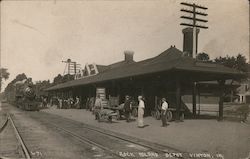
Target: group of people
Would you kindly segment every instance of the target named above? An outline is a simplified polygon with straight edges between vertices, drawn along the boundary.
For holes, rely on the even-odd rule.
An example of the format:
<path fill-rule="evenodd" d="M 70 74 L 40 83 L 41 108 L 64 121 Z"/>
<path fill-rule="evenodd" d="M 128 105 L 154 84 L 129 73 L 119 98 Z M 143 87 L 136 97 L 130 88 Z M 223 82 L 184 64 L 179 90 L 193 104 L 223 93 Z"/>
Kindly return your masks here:
<path fill-rule="evenodd" d="M 138 106 L 138 120 L 137 118 L 138 126 L 139 128 L 143 128 L 144 127 L 143 118 L 145 106 L 143 97 L 142 96 L 138 96 L 139 105 Z M 168 108 L 168 104 L 166 98 L 162 98 L 161 103 L 162 103 L 161 106 L 161 113 L 162 127 L 166 127 L 168 125 L 167 123 L 167 119 L 166 117 Z"/>
<path fill-rule="evenodd" d="M 80 99 L 81 98 L 77 97 L 75 99 L 71 97 L 67 99 L 59 98 L 60 97 L 56 98 L 57 100 L 57 105 L 59 109 L 65 109 L 74 108 L 78 108 L 79 110 L 80 106 Z"/>
<path fill-rule="evenodd" d="M 143 120 L 145 106 L 143 97 L 142 96 L 138 96 L 139 105 L 138 106 L 138 120 L 137 118 L 138 126 L 139 128 L 143 128 L 145 126 Z M 166 127 L 168 124 L 167 125 L 166 115 L 168 107 L 168 102 L 167 104 L 166 98 L 162 98 L 161 103 L 162 103 L 161 106 L 161 113 L 162 127 Z"/>
<path fill-rule="evenodd" d="M 75 99 L 71 97 L 67 99 L 65 99 L 57 97 L 57 102 L 56 102 L 59 109 L 75 108 L 80 108 L 80 99 L 77 95 Z M 143 117 L 144 117 L 145 103 L 144 97 L 140 95 L 139 97 L 138 95 L 138 102 L 139 100 L 137 115 L 138 115 L 137 122 L 138 128 L 143 128 L 145 127 Z M 132 100 L 130 96 L 126 95 L 125 97 L 124 106 L 124 115 L 127 123 L 131 121 L 132 105 Z M 168 104 L 166 100 L 166 98 L 162 98 L 161 101 L 161 113 L 162 127 L 168 126 L 166 117 L 168 108 Z M 95 111 L 94 113 L 103 109 L 102 102 L 102 100 L 98 94 L 94 102 L 94 106 L 93 111 Z M 43 105 L 46 105 L 47 103 L 47 99 L 42 99 Z M 53 102 L 51 98 L 51 105 L 53 105 Z"/>
<path fill-rule="evenodd" d="M 138 106 L 138 126 L 139 128 L 143 128 L 144 127 L 143 120 L 144 111 L 145 107 L 144 100 L 142 96 L 138 96 L 139 105 Z M 127 95 L 125 96 L 124 107 L 124 113 L 126 120 L 126 122 L 130 122 L 131 118 L 132 108 L 132 104 L 131 97 Z"/>
<path fill-rule="evenodd" d="M 143 128 L 145 127 L 143 118 L 144 114 L 145 105 L 143 96 L 139 95 L 141 96 L 138 96 L 139 105 L 138 106 L 138 119 L 137 117 L 138 128 Z M 131 121 L 132 105 L 132 101 L 130 96 L 126 95 L 125 97 L 124 106 L 124 115 L 126 119 L 126 122 L 130 122 Z M 162 98 L 161 111 L 162 125 L 163 127 L 167 126 L 166 113 L 168 108 L 168 104 L 166 100 L 166 98 Z M 96 111 L 100 111 L 102 108 L 102 101 L 100 97 L 101 96 L 97 96 L 94 106 Z M 97 116 L 95 116 L 96 118 L 97 120 Z"/>

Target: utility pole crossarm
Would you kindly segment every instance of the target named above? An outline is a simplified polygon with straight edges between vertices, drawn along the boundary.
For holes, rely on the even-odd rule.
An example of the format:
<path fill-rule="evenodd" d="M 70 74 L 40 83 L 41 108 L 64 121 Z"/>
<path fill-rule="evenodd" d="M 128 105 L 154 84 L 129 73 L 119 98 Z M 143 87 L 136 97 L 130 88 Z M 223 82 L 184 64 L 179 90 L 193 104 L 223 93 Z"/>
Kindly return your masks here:
<path fill-rule="evenodd" d="M 200 28 L 207 29 L 209 28 L 206 26 L 196 25 L 184 23 L 180 23 L 180 25 L 187 26 Z"/>
<path fill-rule="evenodd" d="M 209 8 L 201 6 L 195 4 L 185 3 L 187 2 L 183 2 L 180 4 L 192 7 L 200 8 L 201 9 L 205 9 L 205 10 Z"/>
<path fill-rule="evenodd" d="M 181 18 L 190 20 L 194 20 L 195 19 L 193 17 L 183 16 L 179 17 Z M 197 21 L 204 22 L 208 22 L 208 20 L 207 20 L 196 18 L 195 20 Z"/>
<path fill-rule="evenodd" d="M 194 12 L 190 10 L 183 9 L 179 10 L 185 12 L 190 13 L 194 13 L 198 15 L 207 16 L 209 14 L 200 12 Z"/>

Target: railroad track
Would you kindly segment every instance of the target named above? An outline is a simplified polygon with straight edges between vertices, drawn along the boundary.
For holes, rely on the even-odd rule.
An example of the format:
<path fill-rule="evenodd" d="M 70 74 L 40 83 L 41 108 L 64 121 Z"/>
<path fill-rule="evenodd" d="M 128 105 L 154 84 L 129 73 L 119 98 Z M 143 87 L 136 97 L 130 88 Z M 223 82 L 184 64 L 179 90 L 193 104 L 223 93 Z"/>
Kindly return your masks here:
<path fill-rule="evenodd" d="M 54 150 L 52 145 L 48 145 L 51 143 L 53 145 L 54 142 L 45 142 L 40 140 L 40 139 L 48 137 L 48 138 L 55 135 L 47 136 L 47 134 L 41 135 L 44 133 L 38 130 L 38 133 L 36 132 L 33 133 L 33 130 L 26 131 L 27 126 L 31 126 L 29 121 L 28 125 L 17 122 L 20 118 L 20 116 L 26 116 L 31 112 L 22 112 L 22 114 L 16 113 L 9 115 L 9 121 L 13 126 L 14 129 L 16 129 L 15 133 L 18 134 L 17 137 L 20 142 L 20 145 L 23 145 L 22 150 L 27 152 L 24 158 L 62 158 L 66 156 L 60 155 L 62 151 L 56 148 Z M 61 138 L 64 138 L 66 142 L 63 142 L 63 144 L 59 145 L 56 144 L 55 147 L 61 146 L 63 147 L 64 143 L 74 144 L 79 146 L 79 149 L 75 150 L 76 149 L 63 149 L 67 157 L 70 158 L 72 157 L 68 156 L 76 151 L 83 150 L 76 156 L 71 158 L 84 158 L 85 155 L 87 159 L 88 158 L 93 158 L 97 156 L 101 156 L 103 158 L 110 158 L 108 159 L 117 158 L 122 158 L 103 146 L 93 142 L 84 137 L 67 130 L 54 124 L 46 124 L 46 127 L 44 127 L 45 124 L 38 121 L 41 125 L 37 127 L 43 126 L 41 130 L 49 131 L 48 134 L 52 133 L 62 137 L 58 137 L 60 143 Z M 52 147 L 52 151 L 47 147 Z M 69 154 L 68 155 L 67 150 L 70 150 Z M 34 118 L 30 118 L 30 120 L 34 120 Z M 42 142 L 41 146 L 39 142 Z M 87 155 L 84 153 L 88 153 Z"/>
<path fill-rule="evenodd" d="M 9 115 L 8 113 L 7 118 L 10 122 L 13 128 L 17 139 L 21 146 L 24 156 L 26 159 L 30 159 L 31 157 L 30 153 L 28 149 L 25 144 L 25 143 L 20 134 L 10 114 Z"/>
<path fill-rule="evenodd" d="M 120 155 L 115 151 L 106 146 L 105 146 L 94 141 L 89 139 L 88 138 L 73 132 L 73 131 L 68 130 L 62 127 L 57 125 L 58 124 L 46 123 L 46 125 L 49 125 L 58 130 L 69 135 L 79 141 L 85 144 L 87 144 L 92 147 L 97 147 L 107 152 L 111 155 L 115 157 L 116 158 L 126 158 L 128 157 L 124 157 Z"/>
<path fill-rule="evenodd" d="M 138 140 L 136 141 L 132 139 L 128 139 L 120 136 L 121 135 L 117 135 L 111 132 L 106 132 L 99 129 L 95 128 L 85 125 L 86 126 L 82 126 L 82 128 L 88 129 L 92 131 L 93 131 L 109 136 L 119 139 L 133 143 L 141 146 L 146 147 L 157 152 L 166 153 L 170 152 L 169 151 L 170 148 L 172 151 L 181 152 L 180 150 L 161 145 L 158 144 L 158 146 L 160 146 L 163 148 L 159 148 L 155 147 L 156 145 L 153 146 L 139 141 Z M 166 150 L 167 149 L 169 150 Z"/>
<path fill-rule="evenodd" d="M 8 119 L 7 117 L 5 121 L 0 128 L 0 133 L 4 130 L 7 125 L 9 120 Z"/>
<path fill-rule="evenodd" d="M 48 114 L 39 112 L 41 114 L 46 116 L 36 118 L 46 125 L 50 125 L 52 127 L 56 128 L 56 129 L 68 134 L 80 141 L 100 148 L 119 158 L 128 158 L 121 155 L 118 152 L 102 143 L 98 143 L 88 138 L 83 135 L 81 135 L 85 133 L 78 134 L 83 130 L 91 131 L 91 133 L 96 133 L 96 136 L 103 136 L 103 138 L 112 138 L 117 140 L 122 141 L 125 143 L 129 143 L 140 146 L 147 149 L 148 152 L 154 152 L 163 156 L 167 153 L 169 154 L 174 153 L 172 154 L 177 154 L 184 151 L 181 151 L 176 149 L 161 145 L 154 144 L 152 145 L 145 143 L 144 142 L 134 138 L 128 139 L 130 138 L 125 138 L 120 135 L 118 135 L 109 131 L 100 130 L 100 129 L 92 127 L 82 123 L 80 123 L 70 119 L 59 117 L 61 116 L 52 116 Z M 174 156 L 171 158 L 184 158 L 180 156 L 178 157 Z M 70 125 L 69 127 L 65 126 L 66 125 Z M 60 125 L 63 123 L 64 123 L 64 125 Z"/>
<path fill-rule="evenodd" d="M 121 156 L 116 152 L 114 150 L 110 149 L 109 148 L 95 142 L 83 136 L 77 134 L 73 132 L 59 126 L 55 124 L 49 123 L 45 123 L 49 125 L 50 125 L 54 128 L 55 128 L 60 131 L 69 135 L 82 143 L 89 145 L 91 147 L 97 147 L 109 153 L 111 155 L 116 157 L 113 158 L 127 158 Z M 32 158 L 28 149 L 21 135 L 18 130 L 17 126 L 15 124 L 14 120 L 12 119 L 12 115 L 8 114 L 7 117 L 7 119 L 4 125 L 7 125 L 7 123 L 10 123 L 14 130 L 16 137 L 18 141 L 21 146 L 24 156 L 24 158 L 29 159 L 31 159 Z"/>
<path fill-rule="evenodd" d="M 144 143 L 145 141 L 144 142 L 134 138 L 130 139 L 122 137 L 121 136 L 123 135 L 117 135 L 117 134 L 110 131 L 104 130 L 100 130 L 100 128 L 95 128 L 92 126 L 86 125 L 88 124 L 81 123 L 81 128 L 87 129 L 92 131 L 97 132 L 104 135 L 112 137 L 125 141 L 136 144 L 141 146 L 146 147 L 157 152 L 163 153 L 167 153 L 171 152 L 169 151 L 170 149 L 172 153 L 173 152 L 184 152 L 182 151 L 171 147 L 165 146 L 158 144 L 151 145 Z M 65 120 L 67 120 L 73 123 L 73 122 L 77 122 L 71 119 L 65 118 Z"/>
<path fill-rule="evenodd" d="M 63 128 L 51 123 L 48 124 L 53 126 L 53 127 L 70 135 L 79 141 L 85 144 L 87 144 L 91 146 L 95 146 L 110 153 L 111 154 L 119 158 L 125 158 L 121 156 L 114 151 L 110 149 L 109 148 L 95 142 L 83 136 L 77 134 L 73 132 Z"/>

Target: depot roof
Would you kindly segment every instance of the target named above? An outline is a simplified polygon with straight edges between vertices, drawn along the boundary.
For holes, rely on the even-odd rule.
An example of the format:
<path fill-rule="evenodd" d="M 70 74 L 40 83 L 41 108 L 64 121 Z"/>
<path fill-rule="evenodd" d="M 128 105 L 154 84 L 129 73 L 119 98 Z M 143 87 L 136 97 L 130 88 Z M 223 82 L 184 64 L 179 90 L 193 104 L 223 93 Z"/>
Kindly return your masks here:
<path fill-rule="evenodd" d="M 71 87 L 96 83 L 105 81 L 114 80 L 125 78 L 149 74 L 160 72 L 169 71 L 178 71 L 191 72 L 221 75 L 222 76 L 227 75 L 227 79 L 230 75 L 231 78 L 238 78 L 244 76 L 244 74 L 234 69 L 229 68 L 219 64 L 203 62 L 197 60 L 190 57 L 184 56 L 183 52 L 172 46 L 157 56 L 152 58 L 137 62 L 130 63 L 122 65 L 120 67 L 110 68 L 106 69 L 98 74 L 80 79 L 74 80 L 56 85 L 49 88 L 46 90 L 48 91 L 66 88 Z"/>

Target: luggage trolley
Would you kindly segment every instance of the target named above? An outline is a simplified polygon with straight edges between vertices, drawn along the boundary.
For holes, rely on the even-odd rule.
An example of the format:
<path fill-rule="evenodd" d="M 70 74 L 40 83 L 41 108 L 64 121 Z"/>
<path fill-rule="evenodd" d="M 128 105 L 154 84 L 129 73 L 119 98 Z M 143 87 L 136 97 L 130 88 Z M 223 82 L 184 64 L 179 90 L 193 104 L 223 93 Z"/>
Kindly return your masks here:
<path fill-rule="evenodd" d="M 177 113 L 177 109 L 175 108 L 168 108 L 166 113 L 166 117 L 168 122 L 173 120 L 176 119 Z M 151 116 L 158 120 L 162 119 L 161 118 L 161 109 L 159 105 L 157 105 L 154 110 L 151 111 Z M 181 109 L 180 112 L 180 121 L 183 121 L 184 119 L 185 114 L 184 116 L 184 114 L 185 110 L 183 109 Z"/>

